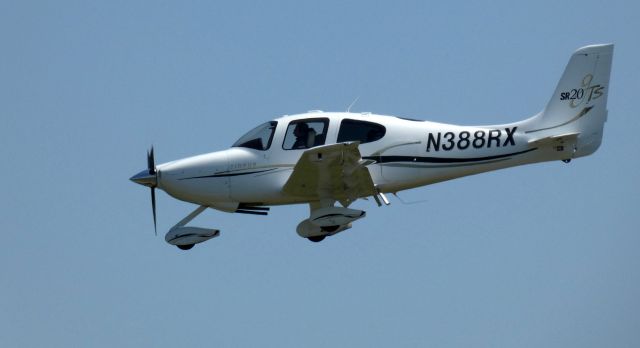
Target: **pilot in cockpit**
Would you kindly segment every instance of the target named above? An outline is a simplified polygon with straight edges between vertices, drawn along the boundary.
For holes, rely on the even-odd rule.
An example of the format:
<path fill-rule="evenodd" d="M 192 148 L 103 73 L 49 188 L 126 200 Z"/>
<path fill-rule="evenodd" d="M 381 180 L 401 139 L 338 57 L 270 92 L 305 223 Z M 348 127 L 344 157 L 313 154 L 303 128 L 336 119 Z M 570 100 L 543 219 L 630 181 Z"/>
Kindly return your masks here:
<path fill-rule="evenodd" d="M 292 147 L 292 149 L 304 149 L 309 148 L 314 146 L 315 140 L 315 131 L 309 128 L 308 124 L 303 122 L 296 124 L 294 131 L 294 136 L 297 138 Z"/>

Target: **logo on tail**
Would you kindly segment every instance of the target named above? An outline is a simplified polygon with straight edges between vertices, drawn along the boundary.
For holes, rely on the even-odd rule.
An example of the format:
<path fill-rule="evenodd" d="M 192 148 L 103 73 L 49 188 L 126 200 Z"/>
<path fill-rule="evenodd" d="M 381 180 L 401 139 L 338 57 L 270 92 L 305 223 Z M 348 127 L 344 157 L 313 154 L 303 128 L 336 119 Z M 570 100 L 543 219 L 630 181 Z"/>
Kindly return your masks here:
<path fill-rule="evenodd" d="M 603 95 L 604 86 L 598 85 L 590 86 L 593 79 L 593 74 L 586 74 L 582 80 L 580 88 L 575 88 L 565 92 L 560 93 L 560 101 L 570 100 L 570 107 L 575 108 L 582 104 L 586 99 L 586 104 L 590 103 L 592 100 L 596 100 Z"/>

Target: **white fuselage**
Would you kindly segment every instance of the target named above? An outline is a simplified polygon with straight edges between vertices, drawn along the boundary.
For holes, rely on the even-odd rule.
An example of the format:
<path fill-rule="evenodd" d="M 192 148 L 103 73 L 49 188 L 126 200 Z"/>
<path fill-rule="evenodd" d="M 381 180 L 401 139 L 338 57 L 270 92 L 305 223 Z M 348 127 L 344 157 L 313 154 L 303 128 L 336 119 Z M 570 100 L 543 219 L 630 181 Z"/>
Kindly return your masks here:
<path fill-rule="evenodd" d="M 359 149 L 363 159 L 373 161 L 367 167 L 374 182 L 381 192 L 395 192 L 473 174 L 539 161 L 562 159 L 566 155 L 543 149 L 532 148 L 529 143 L 531 137 L 520 130 L 519 123 L 494 126 L 457 126 L 425 121 L 418 121 L 366 113 L 334 113 L 315 112 L 283 117 L 278 119 L 269 149 L 263 150 L 241 147 L 235 147 L 225 150 L 187 158 L 163 164 L 158 166 L 159 176 L 158 187 L 178 199 L 223 210 L 233 211 L 239 202 L 257 205 L 272 205 L 302 203 L 303 199 L 285 195 L 281 189 L 290 176 L 296 163 L 305 149 L 283 150 L 284 135 L 290 122 L 308 119 L 326 119 L 328 123 L 324 145 L 336 143 L 341 123 L 345 119 L 372 122 L 383 126 L 387 132 L 378 140 L 360 144 Z"/>

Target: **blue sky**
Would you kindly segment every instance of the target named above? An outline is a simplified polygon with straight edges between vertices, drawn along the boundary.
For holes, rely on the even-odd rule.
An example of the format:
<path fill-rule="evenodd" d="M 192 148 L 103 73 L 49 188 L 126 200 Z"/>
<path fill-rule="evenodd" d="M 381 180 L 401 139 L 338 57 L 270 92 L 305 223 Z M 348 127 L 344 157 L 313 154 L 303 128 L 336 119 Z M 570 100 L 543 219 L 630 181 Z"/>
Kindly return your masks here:
<path fill-rule="evenodd" d="M 639 75 L 638 4 L 626 1 L 442 3 L 412 2 L 251 2 L 0 1 L 0 153 L 2 160 L 0 212 L 3 234 L 0 256 L 0 347 L 78 346 L 109 347 L 241 346 L 316 347 L 355 346 L 518 347 L 636 347 L 640 342 L 640 243 L 638 211 L 640 204 L 639 123 L 633 97 Z M 459 124 L 493 124 L 518 120 L 537 113 L 547 103 L 571 53 L 582 45 L 606 42 L 616 43 L 604 140 L 599 152 L 566 165 L 559 162 L 520 167 L 452 181 L 401 193 L 406 205 L 393 196 L 390 208 L 363 201 L 354 204 L 369 214 L 352 229 L 316 245 L 296 236 L 295 227 L 308 213 L 306 206 L 276 207 L 267 218 L 208 211 L 193 223 L 221 229 L 222 235 L 185 253 L 164 243 L 163 233 L 194 207 L 158 193 L 159 237 L 154 237 L 148 190 L 127 180 L 146 166 L 145 151 L 153 143 L 158 163 L 225 148 L 253 126 L 279 116 L 314 109 L 342 112 L 359 95 L 354 109 Z"/>

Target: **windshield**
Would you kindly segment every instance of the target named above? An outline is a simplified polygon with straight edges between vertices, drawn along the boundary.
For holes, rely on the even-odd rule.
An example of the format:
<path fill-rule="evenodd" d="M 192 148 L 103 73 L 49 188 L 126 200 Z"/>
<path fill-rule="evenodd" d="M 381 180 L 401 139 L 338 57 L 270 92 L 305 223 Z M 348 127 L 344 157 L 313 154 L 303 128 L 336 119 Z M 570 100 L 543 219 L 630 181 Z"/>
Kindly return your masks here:
<path fill-rule="evenodd" d="M 244 135 L 237 141 L 231 147 L 242 147 L 254 149 L 263 151 L 269 149 L 277 123 L 276 121 L 271 121 L 260 125 L 250 131 Z"/>

